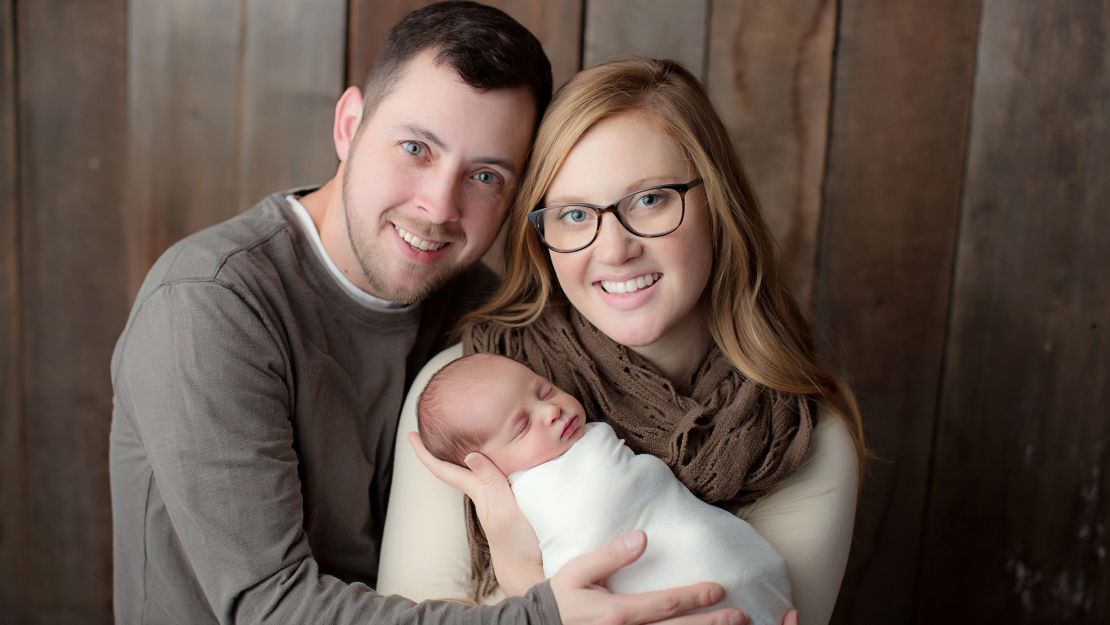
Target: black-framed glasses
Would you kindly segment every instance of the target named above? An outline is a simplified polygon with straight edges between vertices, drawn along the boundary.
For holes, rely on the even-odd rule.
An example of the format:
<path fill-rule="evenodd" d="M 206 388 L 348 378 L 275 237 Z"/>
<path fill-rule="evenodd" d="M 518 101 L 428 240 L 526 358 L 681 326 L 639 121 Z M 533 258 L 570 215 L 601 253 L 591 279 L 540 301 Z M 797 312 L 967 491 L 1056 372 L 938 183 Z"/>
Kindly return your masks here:
<path fill-rule="evenodd" d="M 604 207 L 585 203 L 570 203 L 537 208 L 528 215 L 529 220 L 535 228 L 546 247 L 555 252 L 566 253 L 578 251 L 587 247 L 595 241 L 600 228 L 602 215 L 611 211 L 625 229 L 636 236 L 647 238 L 661 237 L 671 233 L 680 226 L 684 217 L 686 192 L 703 183 L 699 176 L 688 183 L 664 184 L 633 192 Z"/>

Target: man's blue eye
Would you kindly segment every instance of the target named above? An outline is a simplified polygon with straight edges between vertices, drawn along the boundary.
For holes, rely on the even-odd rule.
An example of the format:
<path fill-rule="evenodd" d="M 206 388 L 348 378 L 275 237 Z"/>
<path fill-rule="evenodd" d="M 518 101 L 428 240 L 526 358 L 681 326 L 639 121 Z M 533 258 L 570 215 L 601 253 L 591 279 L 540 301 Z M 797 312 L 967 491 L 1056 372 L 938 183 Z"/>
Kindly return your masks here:
<path fill-rule="evenodd" d="M 497 176 L 492 172 L 486 171 L 475 174 L 474 178 L 480 182 L 487 184 L 495 184 L 497 181 Z"/>
<path fill-rule="evenodd" d="M 425 147 L 421 143 L 413 141 L 404 141 L 402 144 L 403 149 L 411 155 L 416 156 L 423 156 L 425 152 Z"/>

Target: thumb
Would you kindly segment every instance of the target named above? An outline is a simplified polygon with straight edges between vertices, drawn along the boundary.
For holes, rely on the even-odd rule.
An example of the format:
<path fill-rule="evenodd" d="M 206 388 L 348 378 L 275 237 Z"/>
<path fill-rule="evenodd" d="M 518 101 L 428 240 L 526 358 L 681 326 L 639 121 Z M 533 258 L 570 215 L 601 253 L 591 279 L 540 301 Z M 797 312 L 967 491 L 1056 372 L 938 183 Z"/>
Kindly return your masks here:
<path fill-rule="evenodd" d="M 557 574 L 563 576 L 572 587 L 581 588 L 606 579 L 620 569 L 638 559 L 646 549 L 647 539 L 646 534 L 641 530 L 634 530 L 599 548 L 570 560 Z"/>
<path fill-rule="evenodd" d="M 507 482 L 506 478 L 497 466 L 483 454 L 479 452 L 472 452 L 464 458 L 464 462 L 478 479 L 482 485 L 487 487 L 503 482 Z"/>

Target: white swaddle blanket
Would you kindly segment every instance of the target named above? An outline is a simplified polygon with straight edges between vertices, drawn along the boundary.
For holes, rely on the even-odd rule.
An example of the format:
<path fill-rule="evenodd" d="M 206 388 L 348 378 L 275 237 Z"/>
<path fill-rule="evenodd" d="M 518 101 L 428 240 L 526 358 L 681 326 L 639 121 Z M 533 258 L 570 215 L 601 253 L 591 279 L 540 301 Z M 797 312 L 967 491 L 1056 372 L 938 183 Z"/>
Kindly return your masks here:
<path fill-rule="evenodd" d="M 753 624 L 779 625 L 791 606 L 789 581 L 783 557 L 745 521 L 694 496 L 673 474 L 663 460 L 649 454 L 634 454 L 606 423 L 588 423 L 585 435 L 560 457 L 533 468 L 515 473 L 509 478 L 519 506 L 538 536 L 546 577 L 550 577 L 570 559 L 602 545 L 631 529 L 643 529 L 648 537 L 647 550 L 639 560 L 610 577 L 605 584 L 613 592 L 628 593 L 663 589 L 704 581 L 715 581 L 725 586 L 726 600 L 711 609 L 733 605 L 749 613 Z"/>

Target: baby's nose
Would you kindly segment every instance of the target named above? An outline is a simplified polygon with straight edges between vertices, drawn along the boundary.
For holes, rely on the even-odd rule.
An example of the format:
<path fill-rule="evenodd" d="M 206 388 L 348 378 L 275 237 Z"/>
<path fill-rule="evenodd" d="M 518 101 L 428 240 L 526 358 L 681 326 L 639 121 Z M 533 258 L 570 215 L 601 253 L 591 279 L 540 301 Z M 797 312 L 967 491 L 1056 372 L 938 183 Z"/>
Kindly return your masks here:
<path fill-rule="evenodd" d="M 552 424 L 559 421 L 562 413 L 559 407 L 553 404 L 548 404 L 546 408 L 547 413 L 545 419 L 548 424 Z"/>

